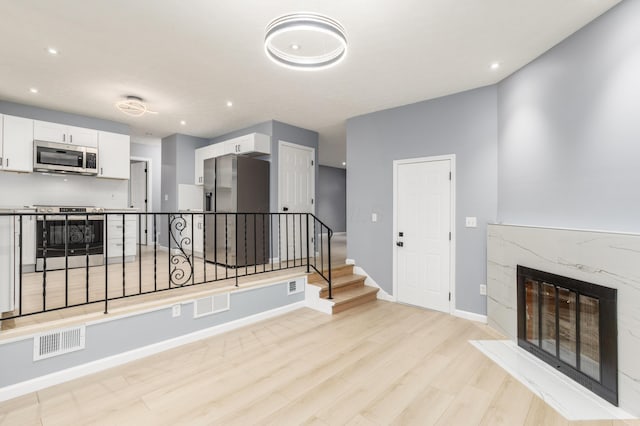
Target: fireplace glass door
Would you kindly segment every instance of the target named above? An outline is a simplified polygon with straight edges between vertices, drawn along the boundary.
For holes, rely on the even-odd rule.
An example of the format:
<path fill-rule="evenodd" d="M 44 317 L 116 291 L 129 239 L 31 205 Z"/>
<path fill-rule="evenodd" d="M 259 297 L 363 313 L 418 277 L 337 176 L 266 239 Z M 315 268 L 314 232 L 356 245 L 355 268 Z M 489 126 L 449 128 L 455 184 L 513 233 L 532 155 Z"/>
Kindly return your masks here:
<path fill-rule="evenodd" d="M 518 266 L 518 344 L 575 380 L 611 402 L 617 405 L 617 357 L 616 290 L 524 267 Z"/>

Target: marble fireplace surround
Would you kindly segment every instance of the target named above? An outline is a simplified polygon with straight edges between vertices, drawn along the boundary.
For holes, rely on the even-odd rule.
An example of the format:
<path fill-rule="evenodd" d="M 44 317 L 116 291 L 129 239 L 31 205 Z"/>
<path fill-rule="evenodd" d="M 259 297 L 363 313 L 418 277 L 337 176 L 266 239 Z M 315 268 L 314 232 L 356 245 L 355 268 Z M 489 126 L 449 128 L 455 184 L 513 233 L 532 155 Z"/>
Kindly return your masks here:
<path fill-rule="evenodd" d="M 487 308 L 488 324 L 517 342 L 517 275 L 516 266 L 520 265 L 617 289 L 618 293 L 618 385 L 619 407 L 636 416 L 640 416 L 640 331 L 640 235 L 592 231 L 495 224 L 487 227 Z"/>

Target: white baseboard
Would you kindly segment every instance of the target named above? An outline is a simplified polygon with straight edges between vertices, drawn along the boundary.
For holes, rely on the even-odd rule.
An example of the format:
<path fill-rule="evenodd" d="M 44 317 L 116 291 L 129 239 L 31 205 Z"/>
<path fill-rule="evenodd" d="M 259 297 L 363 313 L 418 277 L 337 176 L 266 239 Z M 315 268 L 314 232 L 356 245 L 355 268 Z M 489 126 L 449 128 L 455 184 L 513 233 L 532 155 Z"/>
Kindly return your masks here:
<path fill-rule="evenodd" d="M 377 299 L 394 302 L 397 301 L 395 297 L 389 294 L 383 289 L 379 285 L 376 281 L 371 278 L 361 267 L 355 266 L 353 269 L 355 274 L 362 275 L 366 276 L 365 285 L 372 287 L 378 288 L 379 290 L 377 294 Z"/>
<path fill-rule="evenodd" d="M 459 310 L 455 309 L 453 313 L 454 316 L 469 320 L 486 324 L 487 322 L 487 316 L 466 311 Z"/>
<path fill-rule="evenodd" d="M 161 352 L 180 346 L 220 334 L 302 308 L 306 306 L 306 301 L 301 301 L 260 313 L 202 330 L 115 355 L 70 368 L 5 387 L 0 389 L 0 401 L 4 401 L 78 378 L 114 367 Z"/>

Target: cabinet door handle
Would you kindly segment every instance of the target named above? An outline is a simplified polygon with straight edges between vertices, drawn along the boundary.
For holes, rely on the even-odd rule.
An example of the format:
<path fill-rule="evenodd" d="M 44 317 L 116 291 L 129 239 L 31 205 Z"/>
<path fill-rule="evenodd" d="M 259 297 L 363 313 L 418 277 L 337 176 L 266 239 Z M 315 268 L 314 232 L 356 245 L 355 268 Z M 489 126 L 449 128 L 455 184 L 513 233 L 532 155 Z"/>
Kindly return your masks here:
<path fill-rule="evenodd" d="M 101 166 L 100 171 L 100 175 L 103 175 L 103 169 Z"/>
<path fill-rule="evenodd" d="M 74 135 L 70 134 L 70 143 L 73 143 L 73 136 Z"/>
<path fill-rule="evenodd" d="M 66 142 L 66 134 L 63 134 L 63 142 Z"/>
<path fill-rule="evenodd" d="M 9 158 L 6 158 L 6 167 L 9 167 Z"/>
<path fill-rule="evenodd" d="M 3 163 L 3 157 L 0 156 L 0 167 Z"/>

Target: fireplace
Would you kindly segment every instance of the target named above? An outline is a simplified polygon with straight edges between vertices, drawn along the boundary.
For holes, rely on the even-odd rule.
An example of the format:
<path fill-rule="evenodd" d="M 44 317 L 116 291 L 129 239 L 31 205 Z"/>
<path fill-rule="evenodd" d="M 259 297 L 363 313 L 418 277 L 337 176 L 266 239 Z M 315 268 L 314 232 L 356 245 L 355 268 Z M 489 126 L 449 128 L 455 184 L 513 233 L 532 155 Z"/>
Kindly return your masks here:
<path fill-rule="evenodd" d="M 611 403 L 618 406 L 617 290 L 517 265 L 517 314 L 518 324 L 517 339 L 520 346 Z"/>

